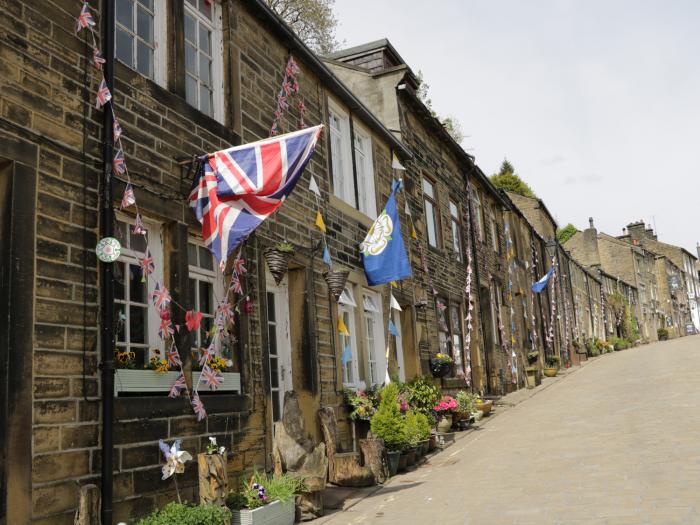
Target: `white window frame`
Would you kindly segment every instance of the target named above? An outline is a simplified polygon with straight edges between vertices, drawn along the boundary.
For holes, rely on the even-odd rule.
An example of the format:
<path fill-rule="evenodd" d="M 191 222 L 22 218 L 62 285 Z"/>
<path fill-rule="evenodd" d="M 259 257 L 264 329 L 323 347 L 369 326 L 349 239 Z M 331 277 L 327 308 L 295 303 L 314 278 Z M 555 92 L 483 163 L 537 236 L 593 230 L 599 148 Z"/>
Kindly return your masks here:
<path fill-rule="evenodd" d="M 358 193 L 358 210 L 373 219 L 377 218 L 377 211 L 375 185 L 371 135 L 361 126 L 357 122 L 353 122 L 353 137 L 355 156 L 355 165 L 357 177 Z"/>
<path fill-rule="evenodd" d="M 270 322 L 269 312 L 265 322 L 267 331 L 274 325 L 277 352 L 274 356 L 268 352 L 268 361 L 275 359 L 277 363 L 278 387 L 272 387 L 272 367 L 270 362 L 270 390 L 271 396 L 277 396 L 278 410 L 278 418 L 275 420 L 274 405 L 270 416 L 273 421 L 279 421 L 284 414 L 284 398 L 287 391 L 293 390 L 293 375 L 292 368 L 289 305 L 289 291 L 286 275 L 279 285 L 275 284 L 271 274 L 266 269 L 266 291 L 265 298 L 267 302 L 267 294 L 271 294 L 274 298 L 275 320 Z"/>
<path fill-rule="evenodd" d="M 478 191 L 474 189 L 473 194 L 473 200 L 475 208 L 475 212 L 477 223 L 477 227 L 479 238 L 483 242 L 484 236 L 483 211 L 480 197 Z"/>
<path fill-rule="evenodd" d="M 153 23 L 153 77 L 149 77 L 162 87 L 167 87 L 167 22 L 166 18 L 167 8 L 166 0 L 153 0 L 153 12 L 154 16 Z M 138 0 L 134 0 L 133 5 L 133 29 L 130 30 L 119 23 L 115 21 L 117 27 L 127 33 L 135 39 L 144 40 L 137 35 L 137 22 Z M 116 44 L 117 32 L 115 27 L 115 35 L 114 50 L 116 59 Z M 134 64 L 136 64 L 135 52 L 135 46 L 132 45 L 132 53 L 134 56 Z M 139 72 L 129 64 L 125 64 L 129 68 Z"/>
<path fill-rule="evenodd" d="M 437 198 L 436 183 L 429 178 L 423 177 L 421 183 L 421 190 L 423 194 L 423 204 L 425 216 L 425 225 L 429 245 L 436 248 L 440 246 L 438 202 Z M 433 229 L 431 230 L 428 216 L 432 216 L 433 220 Z M 431 188 L 432 195 L 428 194 L 426 191 L 426 184 Z M 428 203 L 433 212 L 429 213 Z"/>
<path fill-rule="evenodd" d="M 498 233 L 495 214 L 490 215 L 490 229 L 492 241 L 492 247 L 495 253 L 499 253 L 499 244 Z"/>
<path fill-rule="evenodd" d="M 395 343 L 397 362 L 399 380 L 402 382 L 406 382 L 404 354 L 403 351 L 402 336 L 396 337 L 396 335 L 393 339 Z M 402 335 L 401 316 L 397 310 L 390 309 L 391 314 L 393 321 L 398 333 Z"/>
<path fill-rule="evenodd" d="M 190 0 L 184 0 L 185 13 L 194 17 L 197 22 L 197 28 L 199 28 L 199 24 L 205 24 L 211 31 L 211 49 L 212 67 L 211 76 L 212 98 L 212 113 L 210 116 L 222 124 L 224 123 L 224 88 L 223 55 L 222 7 L 218 2 L 212 1 L 210 3 L 212 11 L 212 20 L 207 19 L 198 9 L 191 5 Z M 200 110 L 201 104 L 199 103 L 200 89 L 200 77 L 198 73 L 197 80 L 197 105 L 193 106 Z M 197 55 L 197 66 L 199 69 L 199 42 L 196 43 Z M 204 0 L 192 0 L 196 2 Z M 199 35 L 199 29 L 197 29 L 197 35 Z M 185 72 L 186 77 L 189 74 Z"/>
<path fill-rule="evenodd" d="M 357 305 L 353 297 L 352 289 L 346 286 L 338 302 L 338 317 L 343 319 L 345 325 L 350 335 L 339 334 L 343 387 L 356 388 L 360 381 L 359 376 L 358 357 L 357 334 L 355 318 Z M 342 355 L 349 343 L 351 354 L 350 363 L 342 363 Z M 347 313 L 347 319 L 343 315 Z"/>
<path fill-rule="evenodd" d="M 147 313 L 145 318 L 147 323 L 145 334 L 145 343 L 132 346 L 146 349 L 145 356 L 145 363 L 136 363 L 139 370 L 153 356 L 151 350 L 156 349 L 160 350 L 161 359 L 164 357 L 164 341 L 160 339 L 158 332 L 161 321 L 157 308 L 153 307 L 151 298 L 157 281 L 163 283 L 163 250 L 161 238 L 161 224 L 146 218 L 142 218 L 143 223 L 148 232 L 146 239 L 148 243 L 147 245 L 154 263 L 154 271 L 147 279 L 146 297 Z M 122 244 L 122 250 L 118 262 L 138 266 L 140 266 L 145 253 L 131 249 L 128 238 L 134 226 L 135 219 L 120 212 L 116 212 L 116 220 L 127 225 L 126 238 L 120 240 Z M 130 313 L 129 308 L 125 308 L 126 322 L 124 343 L 117 342 L 116 346 L 121 349 L 131 347 L 129 333 Z M 115 299 L 115 306 L 119 304 L 128 304 L 128 281 L 126 271 L 124 276 L 125 292 L 125 298 L 124 302 Z"/>
<path fill-rule="evenodd" d="M 462 262 L 462 229 L 461 224 L 462 224 L 459 213 L 459 207 L 457 203 L 451 200 L 450 199 L 449 204 L 451 220 L 451 230 L 453 250 L 457 255 L 458 260 Z"/>
<path fill-rule="evenodd" d="M 217 273 L 217 262 L 213 255 L 208 250 L 201 239 L 194 237 L 190 237 L 188 241 L 188 250 L 190 244 L 197 246 L 197 264 L 190 264 L 188 251 L 188 269 L 189 273 L 188 278 L 195 281 L 195 303 L 189 306 L 196 311 L 200 311 L 199 281 L 210 283 L 212 286 L 212 299 L 211 297 L 213 311 L 209 314 L 203 313 L 202 321 L 207 317 L 214 323 L 217 305 L 223 299 L 224 293 L 223 277 Z M 206 254 L 212 258 L 213 264 L 213 271 L 200 266 L 201 263 L 200 258 L 201 252 L 200 248 L 205 248 Z M 194 348 L 198 348 L 202 346 L 200 337 L 202 333 L 198 330 L 193 342 Z M 217 337 L 214 342 L 215 348 L 218 352 L 220 349 L 220 339 Z"/>
<path fill-rule="evenodd" d="M 375 292 L 367 290 L 362 290 L 363 304 L 364 341 L 367 357 L 367 383 L 370 385 L 379 385 L 384 382 L 386 369 L 386 361 L 384 335 L 384 328 L 381 296 Z"/>
<path fill-rule="evenodd" d="M 352 162 L 352 148 L 350 128 L 350 118 L 348 112 L 343 109 L 329 97 L 328 105 L 329 117 L 329 138 L 332 164 L 331 168 L 332 174 L 334 196 L 356 208 L 355 185 Z M 337 129 L 333 123 L 334 117 L 338 123 Z"/>

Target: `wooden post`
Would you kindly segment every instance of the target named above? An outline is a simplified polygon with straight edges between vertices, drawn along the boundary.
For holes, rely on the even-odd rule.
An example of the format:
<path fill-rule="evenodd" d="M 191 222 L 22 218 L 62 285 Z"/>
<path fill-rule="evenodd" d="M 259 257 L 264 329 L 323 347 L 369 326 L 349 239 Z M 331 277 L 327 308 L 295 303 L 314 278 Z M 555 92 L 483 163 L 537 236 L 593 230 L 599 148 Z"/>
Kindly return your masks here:
<path fill-rule="evenodd" d="M 369 467 L 373 474 L 376 483 L 383 483 L 389 478 L 388 461 L 385 452 L 384 440 L 380 439 L 360 439 L 360 446 L 364 460 L 365 465 Z"/>
<path fill-rule="evenodd" d="M 197 455 L 198 461 L 199 495 L 201 505 L 210 504 L 224 506 L 228 492 L 228 481 L 227 477 L 225 457 L 220 454 L 211 454 L 201 453 Z"/>
<path fill-rule="evenodd" d="M 100 490 L 95 484 L 88 484 L 80 487 L 79 503 L 74 520 L 74 525 L 100 525 Z"/>

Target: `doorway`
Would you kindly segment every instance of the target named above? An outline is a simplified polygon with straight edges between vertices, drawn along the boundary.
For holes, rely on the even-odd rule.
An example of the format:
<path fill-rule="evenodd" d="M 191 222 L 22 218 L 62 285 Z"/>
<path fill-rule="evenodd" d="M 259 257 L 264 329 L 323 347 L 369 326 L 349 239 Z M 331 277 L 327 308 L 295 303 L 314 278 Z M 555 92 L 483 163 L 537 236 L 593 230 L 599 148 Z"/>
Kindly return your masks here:
<path fill-rule="evenodd" d="M 267 318 L 268 340 L 268 353 L 270 377 L 270 389 L 272 408 L 272 418 L 273 422 L 279 421 L 283 415 L 284 399 L 285 393 L 293 389 L 292 363 L 291 356 L 291 342 L 289 324 L 289 295 L 286 277 L 278 286 L 270 279 L 267 284 Z"/>

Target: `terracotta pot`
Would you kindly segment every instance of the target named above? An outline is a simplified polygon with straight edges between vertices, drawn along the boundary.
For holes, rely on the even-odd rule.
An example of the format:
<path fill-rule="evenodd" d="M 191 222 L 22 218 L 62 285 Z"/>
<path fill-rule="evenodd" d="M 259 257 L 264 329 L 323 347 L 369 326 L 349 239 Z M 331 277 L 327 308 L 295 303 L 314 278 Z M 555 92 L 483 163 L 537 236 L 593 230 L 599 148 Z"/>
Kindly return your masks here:
<path fill-rule="evenodd" d="M 558 368 L 549 367 L 545 367 L 543 370 L 544 375 L 548 377 L 553 377 L 557 376 Z"/>
<path fill-rule="evenodd" d="M 293 252 L 279 250 L 278 248 L 272 247 L 264 250 L 263 254 L 271 274 L 277 286 L 281 282 L 288 270 L 289 261 L 294 254 Z"/>
<path fill-rule="evenodd" d="M 348 277 L 349 273 L 348 271 L 329 271 L 322 273 L 334 298 L 337 302 L 343 291 Z"/>

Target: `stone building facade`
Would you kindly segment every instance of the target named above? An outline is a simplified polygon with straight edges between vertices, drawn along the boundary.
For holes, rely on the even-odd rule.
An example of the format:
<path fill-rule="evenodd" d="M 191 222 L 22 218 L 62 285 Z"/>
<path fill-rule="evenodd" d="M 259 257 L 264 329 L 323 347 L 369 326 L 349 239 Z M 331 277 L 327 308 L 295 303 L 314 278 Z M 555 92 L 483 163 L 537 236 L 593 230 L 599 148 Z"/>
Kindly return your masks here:
<path fill-rule="evenodd" d="M 357 251 L 374 213 L 382 207 L 391 189 L 393 153 L 405 161 L 411 154 L 261 1 L 186 2 L 146 1 L 119 3 L 114 108 L 124 130 L 124 151 L 159 279 L 183 307 L 207 311 L 225 284 L 199 237 L 199 225 L 185 202 L 192 176 L 187 158 L 267 137 L 289 51 L 300 65 L 299 81 L 308 124 L 327 123 L 316 153 L 298 187 L 279 212 L 246 241 L 242 252 L 249 270 L 243 286 L 253 306 L 238 316 L 226 350 L 232 361 L 229 372 L 241 379 L 238 389 L 202 394 L 209 418 L 198 423 L 187 400 L 127 391 L 118 374 L 115 404 L 114 520 L 131 520 L 174 496 L 172 483 L 161 482 L 158 439 L 183 438 L 184 450 L 200 452 L 212 434 L 229 450 L 228 467 L 233 482 L 248 469 L 269 465 L 272 421 L 280 415 L 274 398 L 289 387 L 298 391 L 307 429 L 318 437 L 316 410 L 322 405 L 334 406 L 343 419 L 344 368 L 336 326 L 338 311 L 324 281 L 315 214 L 319 204 L 328 228 L 328 242 L 333 260 L 349 268 L 354 298 L 353 382 L 370 381 L 373 366 L 382 366 L 383 348 L 377 353 L 389 313 L 387 291 L 366 288 Z M 8 523 L 72 523 L 79 485 L 99 481 L 101 458 L 100 363 L 103 352 L 97 339 L 99 283 L 94 248 L 99 235 L 98 213 L 102 166 L 102 112 L 93 108 L 97 84 L 88 34 L 74 32 L 79 5 L 65 0 L 3 2 L 0 23 L 0 174 L 3 186 L 3 310 L 11 321 L 3 325 L 1 381 L 9 387 L 0 412 L 1 469 L 0 518 Z M 125 256 L 115 265 L 117 308 L 122 313 L 117 346 L 135 350 L 138 369 L 164 344 L 153 335 L 155 327 L 146 299 L 154 283 L 139 279 L 138 256 L 144 252 L 143 239 L 131 233 L 134 217 L 129 208 L 114 217 Z M 274 288 L 266 274 L 262 250 L 283 240 L 293 244 L 296 253 L 285 281 Z M 351 192 L 335 199 L 334 166 L 342 156 L 343 176 L 374 186 L 373 198 Z M 183 499 L 196 500 L 196 465 L 189 465 L 179 482 Z M 207 334 L 177 335 L 180 348 L 201 347 Z M 331 143 L 332 111 L 343 127 L 337 153 Z M 282 131 L 296 129 L 300 113 L 294 106 L 282 123 Z M 212 76 L 186 62 L 193 48 Z M 113 206 L 118 209 L 125 180 L 116 176 Z M 307 188 L 312 173 L 321 189 L 319 202 Z M 189 385 L 193 360 L 189 352 L 182 352 Z M 173 310 L 173 322 L 184 325 L 184 312 Z M 201 38 L 195 43 L 185 30 L 194 26 Z M 147 29 L 134 29 L 137 12 Z M 376 328 L 373 346 L 369 344 L 368 327 Z M 278 324 L 271 311 L 289 318 Z M 341 440 L 349 440 L 347 427 L 341 427 Z M 100 21 L 99 4 L 93 3 L 95 18 Z"/>

